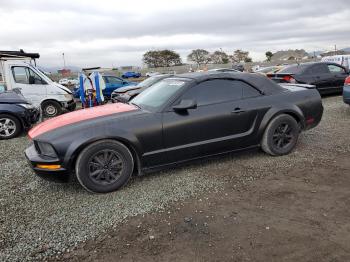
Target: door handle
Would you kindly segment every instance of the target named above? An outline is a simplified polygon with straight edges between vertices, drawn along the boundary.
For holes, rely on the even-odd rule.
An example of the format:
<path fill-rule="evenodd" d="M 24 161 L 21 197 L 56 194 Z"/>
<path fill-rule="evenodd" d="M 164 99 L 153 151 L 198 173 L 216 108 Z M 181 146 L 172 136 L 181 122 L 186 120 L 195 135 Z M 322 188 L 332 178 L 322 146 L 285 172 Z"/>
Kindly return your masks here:
<path fill-rule="evenodd" d="M 245 110 L 240 109 L 242 108 L 236 107 L 231 113 L 237 114 L 242 113 L 246 112 L 245 111 Z"/>

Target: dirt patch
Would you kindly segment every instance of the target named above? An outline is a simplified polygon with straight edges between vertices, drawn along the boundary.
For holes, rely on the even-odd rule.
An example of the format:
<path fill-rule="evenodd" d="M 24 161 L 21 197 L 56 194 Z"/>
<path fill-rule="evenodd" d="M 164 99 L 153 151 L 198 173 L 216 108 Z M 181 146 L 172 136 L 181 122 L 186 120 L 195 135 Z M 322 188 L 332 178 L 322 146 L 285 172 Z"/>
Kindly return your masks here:
<path fill-rule="evenodd" d="M 118 261 L 350 261 L 350 167 L 349 163 L 350 154 L 345 154 L 337 157 L 334 161 L 314 167 L 299 166 L 283 174 L 277 174 L 254 181 L 248 185 L 237 187 L 235 183 L 228 178 L 225 188 L 222 192 L 208 194 L 170 207 L 163 212 L 134 217 L 122 224 L 119 228 L 86 243 L 75 250 L 63 255 L 57 260 Z"/>

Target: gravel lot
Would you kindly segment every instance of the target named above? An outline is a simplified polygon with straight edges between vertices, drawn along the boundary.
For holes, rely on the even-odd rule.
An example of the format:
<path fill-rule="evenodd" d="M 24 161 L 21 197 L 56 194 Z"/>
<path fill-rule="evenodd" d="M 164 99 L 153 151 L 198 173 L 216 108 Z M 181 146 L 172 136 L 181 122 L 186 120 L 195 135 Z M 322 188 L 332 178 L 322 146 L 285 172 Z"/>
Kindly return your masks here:
<path fill-rule="evenodd" d="M 161 211 L 168 205 L 211 192 L 219 191 L 223 189 L 228 178 L 240 186 L 247 184 L 254 180 L 275 174 L 282 173 L 296 166 L 310 168 L 333 161 L 335 154 L 350 153 L 350 146 L 348 134 L 350 125 L 350 108 L 343 103 L 340 96 L 324 98 L 325 113 L 321 124 L 316 128 L 301 135 L 297 148 L 292 154 L 282 157 L 270 157 L 258 151 L 231 155 L 202 161 L 188 166 L 161 172 L 133 179 L 128 186 L 117 192 L 105 195 L 95 195 L 85 192 L 77 183 L 63 184 L 56 184 L 38 179 L 27 166 L 23 152 L 29 141 L 26 137 L 0 142 L 0 251 L 0 261 L 12 261 L 35 260 L 58 255 L 68 252 L 80 243 L 103 234 L 114 227 L 120 227 L 120 223 L 128 217 L 146 214 L 152 211 Z"/>

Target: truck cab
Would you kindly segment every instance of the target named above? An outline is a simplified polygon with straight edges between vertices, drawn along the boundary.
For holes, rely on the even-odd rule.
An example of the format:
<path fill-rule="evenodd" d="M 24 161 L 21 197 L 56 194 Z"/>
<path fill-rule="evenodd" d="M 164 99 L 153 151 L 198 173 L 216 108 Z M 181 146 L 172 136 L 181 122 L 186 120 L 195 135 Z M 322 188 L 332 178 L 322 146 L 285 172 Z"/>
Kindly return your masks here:
<path fill-rule="evenodd" d="M 76 104 L 73 98 L 72 93 L 69 89 L 53 81 L 48 77 L 39 69 L 33 63 L 33 57 L 38 58 L 40 54 L 33 54 L 25 53 L 22 51 L 18 52 L 10 51 L 0 51 L 0 73 L 3 77 L 3 82 L 5 86 L 6 90 L 19 90 L 22 94 L 29 102 L 38 107 L 41 107 L 44 115 L 48 117 L 54 117 L 66 111 L 74 111 Z"/>

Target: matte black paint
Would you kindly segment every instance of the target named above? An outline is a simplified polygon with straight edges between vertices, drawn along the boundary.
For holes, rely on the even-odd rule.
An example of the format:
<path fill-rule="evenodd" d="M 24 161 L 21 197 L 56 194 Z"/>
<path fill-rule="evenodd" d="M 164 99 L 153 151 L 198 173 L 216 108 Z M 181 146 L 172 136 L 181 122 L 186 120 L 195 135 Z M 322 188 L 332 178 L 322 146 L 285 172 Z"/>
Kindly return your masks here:
<path fill-rule="evenodd" d="M 319 93 L 314 89 L 297 88 L 293 90 L 286 90 L 264 76 L 245 73 L 180 74 L 176 78 L 188 78 L 192 79 L 186 88 L 190 88 L 200 82 L 210 79 L 236 79 L 248 83 L 261 92 L 260 96 L 202 107 L 181 112 L 175 112 L 170 104 L 179 101 L 179 94 L 171 99 L 167 105 L 156 113 L 141 109 L 107 116 L 80 122 L 51 131 L 34 138 L 35 141 L 49 142 L 56 150 L 59 159 L 44 160 L 34 149 L 33 145 L 26 150 L 26 155 L 33 166 L 38 163 L 52 162 L 61 164 L 66 174 L 74 171 L 76 157 L 85 146 L 95 141 L 103 139 L 115 139 L 125 144 L 131 151 L 139 168 L 139 172 L 193 159 L 252 147 L 259 146 L 264 130 L 271 119 L 277 115 L 283 113 L 289 114 L 296 118 L 303 131 L 316 126 L 321 120 L 323 108 Z M 308 125 L 306 119 L 314 118 L 314 122 Z M 35 172 L 42 173 L 42 169 Z"/>

